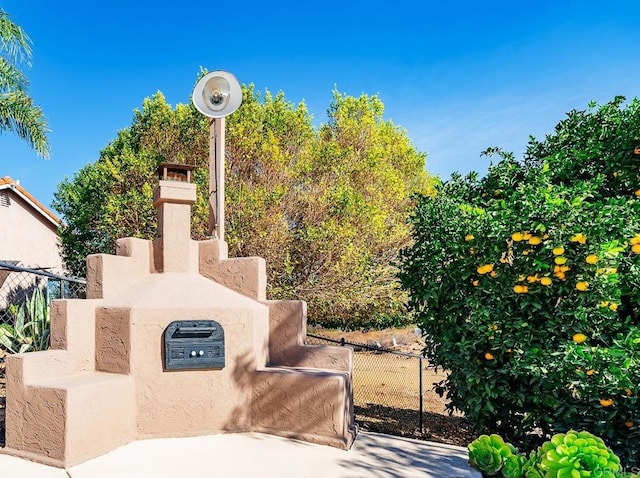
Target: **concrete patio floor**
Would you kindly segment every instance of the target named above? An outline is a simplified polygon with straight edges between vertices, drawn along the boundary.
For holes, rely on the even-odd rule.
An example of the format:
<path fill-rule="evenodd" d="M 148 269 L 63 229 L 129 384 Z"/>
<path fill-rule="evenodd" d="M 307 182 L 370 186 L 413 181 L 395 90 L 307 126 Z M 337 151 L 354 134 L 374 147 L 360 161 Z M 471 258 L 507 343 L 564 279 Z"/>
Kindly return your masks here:
<path fill-rule="evenodd" d="M 283 478 L 358 478 L 362 477 L 393 478 L 429 477 L 436 478 L 481 477 L 467 463 L 467 452 L 465 448 L 361 431 L 351 450 L 347 451 L 269 435 L 254 433 L 215 435 L 201 437 L 158 439 L 133 442 L 104 455 L 65 470 L 41 465 L 7 455 L 0 455 L 0 476 L 27 478 L 136 478 L 142 477 L 165 478 L 180 476 L 190 476 L 236 478 L 274 477 Z"/>

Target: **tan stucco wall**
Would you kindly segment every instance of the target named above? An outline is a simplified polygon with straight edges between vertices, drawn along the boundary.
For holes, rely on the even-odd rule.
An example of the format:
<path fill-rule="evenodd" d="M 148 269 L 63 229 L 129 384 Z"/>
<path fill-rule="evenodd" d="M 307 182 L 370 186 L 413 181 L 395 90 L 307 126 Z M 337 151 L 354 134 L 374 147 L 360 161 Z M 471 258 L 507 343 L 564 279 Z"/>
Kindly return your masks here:
<path fill-rule="evenodd" d="M 72 466 L 135 439 L 186 436 L 234 431 L 261 431 L 349 449 L 358 430 L 354 421 L 351 377 L 353 358 L 350 348 L 305 345 L 306 305 L 300 301 L 266 301 L 266 269 L 261 258 L 228 259 L 223 241 L 193 242 L 189 236 L 190 205 L 195 199 L 195 186 L 161 181 L 154 202 L 160 213 L 159 238 L 154 241 L 128 238 L 118 240 L 117 255 L 94 255 L 87 258 L 87 299 L 54 301 L 52 308 L 51 350 L 7 356 L 6 447 L 0 451 L 57 466 Z M 215 320 L 224 330 L 224 366 L 201 370 L 166 370 L 163 354 L 163 333 L 174 320 Z"/>

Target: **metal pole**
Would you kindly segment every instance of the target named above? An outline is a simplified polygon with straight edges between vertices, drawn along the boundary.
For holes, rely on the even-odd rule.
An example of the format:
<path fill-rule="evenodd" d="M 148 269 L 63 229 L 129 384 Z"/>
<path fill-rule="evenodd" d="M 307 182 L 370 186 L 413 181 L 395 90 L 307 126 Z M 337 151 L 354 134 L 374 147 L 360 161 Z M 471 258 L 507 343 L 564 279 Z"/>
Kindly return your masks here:
<path fill-rule="evenodd" d="M 209 168 L 209 235 L 220 240 L 224 240 L 224 225 L 225 221 L 224 208 L 224 162 L 225 150 L 224 146 L 225 140 L 225 117 L 221 118 L 213 118 L 210 124 L 210 145 Z"/>
<path fill-rule="evenodd" d="M 423 419 L 423 376 L 422 357 L 419 357 L 419 394 L 420 398 L 419 409 L 419 422 L 420 432 L 422 433 L 424 432 Z"/>

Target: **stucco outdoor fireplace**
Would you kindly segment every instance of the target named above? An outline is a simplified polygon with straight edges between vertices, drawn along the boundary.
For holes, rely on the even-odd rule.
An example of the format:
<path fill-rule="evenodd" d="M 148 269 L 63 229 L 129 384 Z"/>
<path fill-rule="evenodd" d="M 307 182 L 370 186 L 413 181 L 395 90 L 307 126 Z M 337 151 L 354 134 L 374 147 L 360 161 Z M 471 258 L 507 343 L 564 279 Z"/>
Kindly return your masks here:
<path fill-rule="evenodd" d="M 196 198 L 196 185 L 189 183 L 190 170 L 165 164 L 153 199 L 159 218 L 158 237 L 152 241 L 130 238 L 118 239 L 116 255 L 95 254 L 87 258 L 87 300 L 55 300 L 51 307 L 51 350 L 7 356 L 6 446 L 1 452 L 60 467 L 72 466 L 138 439 L 253 431 L 268 433 L 349 449 L 356 435 L 352 399 L 352 351 L 348 348 L 304 345 L 306 310 L 304 301 L 267 301 L 265 265 L 263 258 L 228 258 L 226 242 L 218 240 L 193 241 L 190 237 L 190 208 Z"/>

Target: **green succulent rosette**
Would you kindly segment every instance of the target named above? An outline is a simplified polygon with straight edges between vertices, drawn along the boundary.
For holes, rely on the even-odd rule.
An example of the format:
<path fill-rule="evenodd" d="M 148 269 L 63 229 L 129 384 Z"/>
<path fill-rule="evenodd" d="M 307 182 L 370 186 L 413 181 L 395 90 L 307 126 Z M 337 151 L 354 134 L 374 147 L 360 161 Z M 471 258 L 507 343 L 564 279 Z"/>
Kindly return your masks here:
<path fill-rule="evenodd" d="M 511 444 L 507 443 L 498 435 L 493 434 L 489 436 L 482 435 L 468 445 L 470 465 L 482 472 L 484 476 L 496 476 L 504 466 L 506 458 L 514 455 L 517 451 Z"/>
<path fill-rule="evenodd" d="M 565 434 L 561 433 L 553 436 L 551 440 L 544 443 L 538 450 L 538 468 L 542 471 L 545 478 L 580 478 L 584 477 L 595 478 L 618 478 L 621 470 L 619 458 L 606 446 L 601 438 L 597 437 L 586 431 L 578 432 L 571 430 Z"/>
<path fill-rule="evenodd" d="M 506 456 L 503 461 L 502 476 L 505 478 L 523 478 L 523 467 L 526 461 L 525 456 L 517 454 L 511 454 L 513 455 Z"/>
<path fill-rule="evenodd" d="M 522 478 L 544 478 L 544 474 L 538 467 L 539 456 L 536 451 L 531 451 L 528 459 L 523 463 L 522 468 Z"/>
<path fill-rule="evenodd" d="M 538 468 L 534 466 L 532 467 L 527 467 L 527 468 L 523 470 L 523 475 L 521 475 L 525 478 L 544 478 L 544 476 L 541 471 L 537 469 Z"/>

